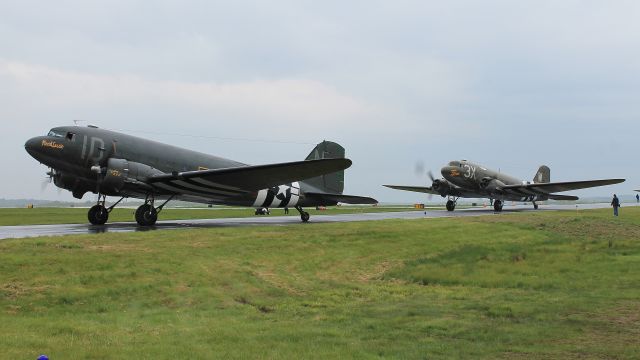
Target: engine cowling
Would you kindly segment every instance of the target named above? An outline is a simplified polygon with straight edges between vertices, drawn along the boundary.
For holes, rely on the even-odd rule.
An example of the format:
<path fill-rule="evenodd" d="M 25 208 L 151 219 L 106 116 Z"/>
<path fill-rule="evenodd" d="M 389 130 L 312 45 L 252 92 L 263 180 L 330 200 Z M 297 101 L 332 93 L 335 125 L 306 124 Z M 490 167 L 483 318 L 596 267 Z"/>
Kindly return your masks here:
<path fill-rule="evenodd" d="M 129 162 L 124 159 L 114 159 L 112 158 L 108 160 L 106 168 L 102 170 L 103 174 L 103 178 L 100 185 L 101 191 L 106 192 L 119 192 L 124 187 L 125 181 L 129 176 Z"/>
<path fill-rule="evenodd" d="M 432 185 L 432 189 L 436 191 L 443 197 L 449 194 L 451 189 L 452 189 L 452 186 L 450 182 L 443 178 L 444 179 L 437 179 L 433 181 Z"/>
<path fill-rule="evenodd" d="M 57 187 L 71 191 L 75 198 L 81 199 L 85 193 L 92 190 L 95 186 L 95 182 L 87 181 L 77 176 L 63 172 L 57 171 L 53 171 L 53 182 Z"/>
<path fill-rule="evenodd" d="M 503 182 L 497 179 L 491 178 L 483 178 L 480 184 L 482 188 L 490 194 L 500 194 L 503 192 L 502 189 L 505 185 Z"/>
<path fill-rule="evenodd" d="M 135 162 L 131 162 L 125 159 L 120 159 L 110 158 L 107 163 L 107 167 L 101 170 L 102 180 L 100 186 L 102 192 L 109 193 L 118 193 L 125 187 L 127 183 L 137 184 L 144 184 L 150 176 L 163 173 L 161 171 L 150 166 Z"/>

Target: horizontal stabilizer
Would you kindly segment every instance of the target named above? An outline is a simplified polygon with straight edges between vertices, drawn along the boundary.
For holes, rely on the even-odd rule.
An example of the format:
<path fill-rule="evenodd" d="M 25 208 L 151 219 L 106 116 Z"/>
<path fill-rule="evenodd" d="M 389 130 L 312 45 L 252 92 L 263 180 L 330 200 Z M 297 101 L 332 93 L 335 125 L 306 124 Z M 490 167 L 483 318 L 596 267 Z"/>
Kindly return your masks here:
<path fill-rule="evenodd" d="M 431 188 L 431 187 L 409 186 L 387 185 L 383 185 L 383 186 L 394 189 L 408 191 L 424 193 L 439 195 L 441 195 L 436 191 Z"/>
<path fill-rule="evenodd" d="M 513 185 L 508 185 L 500 187 L 503 190 L 512 190 L 519 191 L 526 190 L 544 194 L 548 194 L 573 190 L 603 186 L 625 182 L 625 179 L 604 179 L 602 180 L 590 180 L 584 181 L 564 182 L 542 183 L 521 184 Z"/>
<path fill-rule="evenodd" d="M 351 160 L 342 158 L 343 159 L 329 159 L 311 160 L 253 166 L 243 166 L 239 167 L 185 172 L 152 176 L 148 181 L 152 184 L 164 183 L 169 184 L 176 181 L 193 180 L 202 185 L 242 191 L 254 191 L 303 180 L 343 170 L 351 166 Z"/>
<path fill-rule="evenodd" d="M 580 199 L 576 196 L 564 195 L 557 195 L 551 194 L 547 196 L 551 200 L 559 200 L 574 201 Z"/>
<path fill-rule="evenodd" d="M 339 203 L 354 204 L 377 204 L 378 200 L 368 197 L 354 196 L 350 195 L 336 194 L 325 193 L 305 192 L 305 197 L 311 198 L 319 201 L 318 202 L 328 205 Z"/>

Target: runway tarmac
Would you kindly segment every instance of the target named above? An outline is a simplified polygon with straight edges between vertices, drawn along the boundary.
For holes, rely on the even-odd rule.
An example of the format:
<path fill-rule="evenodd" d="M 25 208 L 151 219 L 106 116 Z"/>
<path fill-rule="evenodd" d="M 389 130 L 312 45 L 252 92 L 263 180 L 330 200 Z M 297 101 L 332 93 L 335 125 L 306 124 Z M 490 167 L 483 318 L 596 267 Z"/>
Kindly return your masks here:
<path fill-rule="evenodd" d="M 158 221 L 156 225 L 151 227 L 141 227 L 135 222 L 110 223 L 100 226 L 85 224 L 30 225 L 26 226 L 6 226 L 0 227 L 0 239 L 37 237 L 44 236 L 55 236 L 79 234 L 114 233 L 162 230 L 168 230 L 198 228 L 232 227 L 237 226 L 261 226 L 304 225 L 298 216 L 256 216 L 255 217 L 188 220 L 172 220 Z M 504 206 L 502 213 L 497 213 L 489 208 L 473 208 L 461 209 L 450 212 L 443 210 L 436 210 L 347 214 L 335 215 L 313 215 L 308 223 L 329 223 L 369 221 L 392 219 L 415 219 L 453 217 L 484 216 L 498 216 L 516 212 L 574 210 L 572 211 L 610 207 L 610 204 L 579 204 L 575 205 L 542 205 L 539 210 L 533 210 L 531 205 Z M 636 204 L 622 204 L 626 206 L 636 206 Z"/>

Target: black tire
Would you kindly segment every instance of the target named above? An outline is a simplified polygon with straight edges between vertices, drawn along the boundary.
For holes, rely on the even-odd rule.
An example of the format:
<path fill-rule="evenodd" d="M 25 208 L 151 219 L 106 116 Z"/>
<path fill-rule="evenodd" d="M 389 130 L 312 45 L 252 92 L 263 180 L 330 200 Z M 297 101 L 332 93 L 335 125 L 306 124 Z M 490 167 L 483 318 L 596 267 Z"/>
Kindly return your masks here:
<path fill-rule="evenodd" d="M 100 205 L 93 205 L 88 212 L 88 219 L 91 224 L 96 225 L 104 225 L 108 220 L 109 214 L 107 210 L 104 206 Z"/>
<path fill-rule="evenodd" d="M 503 207 L 503 204 L 501 200 L 495 200 L 494 203 L 494 210 L 497 212 L 501 212 Z"/>
<path fill-rule="evenodd" d="M 534 204 L 534 209 L 537 210 L 538 210 L 539 207 L 538 204 Z"/>
<path fill-rule="evenodd" d="M 141 226 L 152 226 L 156 223 L 157 219 L 157 210 L 149 204 L 144 204 L 139 207 L 136 211 L 135 216 L 136 222 Z"/>
<path fill-rule="evenodd" d="M 455 209 L 455 202 L 451 200 L 448 200 L 446 204 L 446 207 L 447 211 L 454 211 Z"/>
<path fill-rule="evenodd" d="M 308 222 L 310 218 L 310 214 L 307 212 L 302 212 L 301 215 L 301 220 L 304 222 Z"/>

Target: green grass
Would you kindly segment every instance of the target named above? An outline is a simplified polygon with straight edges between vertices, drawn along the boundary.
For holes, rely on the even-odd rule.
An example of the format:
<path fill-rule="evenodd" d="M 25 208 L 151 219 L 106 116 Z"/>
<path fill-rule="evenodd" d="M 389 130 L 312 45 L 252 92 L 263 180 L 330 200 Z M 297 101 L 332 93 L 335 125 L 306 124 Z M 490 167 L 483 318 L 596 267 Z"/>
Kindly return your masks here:
<path fill-rule="evenodd" d="M 69 224 L 88 223 L 87 216 L 88 208 L 47 208 L 43 207 L 34 209 L 20 208 L 0 208 L 0 226 L 32 225 L 45 224 Z M 255 208 L 211 208 L 193 209 L 165 208 L 159 215 L 159 220 L 178 220 L 220 218 L 233 218 L 254 216 Z M 411 211 L 416 209 L 409 207 L 402 208 L 394 207 L 369 207 L 330 207 L 325 210 L 317 210 L 311 208 L 304 209 L 312 215 L 329 215 L 355 213 L 362 213 L 396 211 Z M 129 208 L 115 208 L 109 215 L 109 222 L 133 222 L 135 218 L 135 209 Z M 284 216 L 284 209 L 271 209 L 271 216 Z M 288 216 L 300 216 L 295 209 L 291 208 Z"/>
<path fill-rule="evenodd" d="M 55 359 L 296 358 L 504 358 L 509 359 L 640 358 L 640 242 L 640 208 L 627 208 L 621 218 L 613 218 L 608 210 L 514 214 L 471 218 L 402 220 L 340 224 L 298 224 L 289 226 L 160 231 L 130 234 L 106 234 L 0 241 L 0 359 L 33 358 L 43 352 Z"/>

